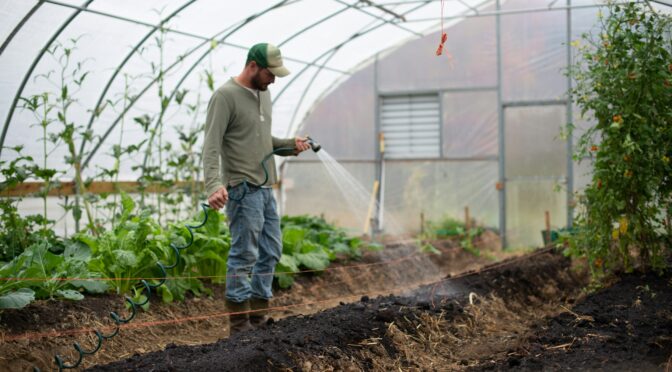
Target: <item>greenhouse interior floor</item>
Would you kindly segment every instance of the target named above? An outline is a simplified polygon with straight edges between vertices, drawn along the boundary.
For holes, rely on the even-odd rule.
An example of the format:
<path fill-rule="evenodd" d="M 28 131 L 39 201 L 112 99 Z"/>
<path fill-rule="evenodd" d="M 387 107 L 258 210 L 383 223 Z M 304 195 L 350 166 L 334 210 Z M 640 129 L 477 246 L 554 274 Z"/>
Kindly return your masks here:
<path fill-rule="evenodd" d="M 221 287 L 213 285 L 213 297 L 191 298 L 181 303 L 151 305 L 150 311 L 141 313 L 121 335 L 105 343 L 101 351 L 85 358 L 82 367 L 98 370 L 208 371 L 237 370 L 484 370 L 519 369 L 536 370 L 669 370 L 672 366 L 672 276 L 669 272 L 662 276 L 629 274 L 614 280 L 612 287 L 589 293 L 583 290 L 588 282 L 584 267 L 548 249 L 526 254 L 501 252 L 492 245 L 483 247 L 478 257 L 461 249 L 455 241 L 434 242 L 441 255 L 421 254 L 414 246 L 389 244 L 384 251 L 367 253 L 360 262 L 344 262 L 319 275 L 300 276 L 291 289 L 276 292 L 274 321 L 253 331 L 225 338 L 228 329 Z M 53 355 L 58 352 L 69 361 L 75 358 L 72 342 L 80 342 L 85 349 L 95 340 L 89 329 L 107 325 L 107 312 L 124 307 L 119 296 L 88 297 L 82 302 L 38 302 L 21 311 L 3 313 L 0 324 L 4 341 L 0 346 L 0 370 L 54 369 Z"/>

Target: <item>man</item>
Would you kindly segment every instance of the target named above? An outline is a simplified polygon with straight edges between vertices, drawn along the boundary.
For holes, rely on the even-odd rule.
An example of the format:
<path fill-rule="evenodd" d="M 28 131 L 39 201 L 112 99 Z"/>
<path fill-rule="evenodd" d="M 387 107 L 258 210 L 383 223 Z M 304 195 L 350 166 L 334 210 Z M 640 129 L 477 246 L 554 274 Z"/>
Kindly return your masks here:
<path fill-rule="evenodd" d="M 226 207 L 232 241 L 227 263 L 226 302 L 230 317 L 230 335 L 249 329 L 264 322 L 272 292 L 273 272 L 282 252 L 280 223 L 271 186 L 277 182 L 276 167 L 272 156 L 265 162 L 266 172 L 261 163 L 268 154 L 281 148 L 289 148 L 277 153 L 282 156 L 295 155 L 310 148 L 306 138 L 280 139 L 271 136 L 271 99 L 267 87 L 278 77 L 288 76 L 289 72 L 284 66 L 280 51 L 276 46 L 266 43 L 255 44 L 249 51 L 245 67 L 240 75 L 231 79 L 215 91 L 209 103 L 206 121 L 203 155 L 205 182 L 209 205 L 217 210 Z"/>

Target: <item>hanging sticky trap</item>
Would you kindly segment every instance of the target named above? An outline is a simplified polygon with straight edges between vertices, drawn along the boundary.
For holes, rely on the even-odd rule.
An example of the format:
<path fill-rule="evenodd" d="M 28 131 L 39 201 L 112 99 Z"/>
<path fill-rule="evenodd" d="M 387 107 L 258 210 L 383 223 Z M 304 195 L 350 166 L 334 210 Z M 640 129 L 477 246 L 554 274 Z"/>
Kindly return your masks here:
<path fill-rule="evenodd" d="M 441 38 L 440 43 L 435 53 L 436 53 L 437 56 L 440 56 L 443 52 L 444 45 L 447 39 L 447 34 L 444 32 L 443 19 L 444 2 L 445 1 L 441 0 Z"/>
<path fill-rule="evenodd" d="M 441 40 L 439 45 L 436 51 L 436 55 L 439 56 L 443 53 L 443 51 L 444 45 L 447 39 L 447 34 L 444 32 L 442 32 Z"/>

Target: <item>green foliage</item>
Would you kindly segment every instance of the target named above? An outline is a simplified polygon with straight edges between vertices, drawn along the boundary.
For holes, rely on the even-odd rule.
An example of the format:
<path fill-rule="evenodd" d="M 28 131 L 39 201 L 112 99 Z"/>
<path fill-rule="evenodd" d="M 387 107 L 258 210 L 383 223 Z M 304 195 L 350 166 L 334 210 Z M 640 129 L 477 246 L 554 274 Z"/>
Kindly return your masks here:
<path fill-rule="evenodd" d="M 465 224 L 461 221 L 450 217 L 446 217 L 438 222 L 427 221 L 425 228 L 426 232 L 422 235 L 421 240 L 446 239 L 458 239 L 462 248 L 468 252 L 476 256 L 480 256 L 480 249 L 474 245 L 474 240 L 478 237 L 482 235 L 485 230 L 482 226 L 474 226 L 467 229 Z M 438 254 L 440 252 L 429 243 L 425 242 L 421 244 L 421 251 Z"/>
<path fill-rule="evenodd" d="M 55 234 L 52 230 L 43 230 L 42 227 L 45 223 L 43 216 L 39 215 L 35 215 L 21 216 L 18 212 L 16 205 L 9 199 L 2 199 L 0 202 L 0 262 L 6 262 L 11 260 L 20 254 L 30 246 L 44 240 L 48 241 L 51 251 L 61 252 L 63 248 L 63 242 Z"/>
<path fill-rule="evenodd" d="M 6 280 L 0 283 L 0 308 L 15 308 L 25 306 L 34 299 L 59 298 L 71 300 L 80 300 L 84 297 L 80 292 L 80 288 L 91 293 L 103 293 L 108 289 L 107 284 L 98 280 L 89 280 L 100 277 L 95 273 L 89 272 L 87 265 L 90 259 L 90 249 L 74 241 L 68 241 L 62 255 L 55 254 L 49 251 L 49 241 L 42 240 L 30 246 L 21 254 L 5 265 L 0 268 L 0 278 L 11 278 L 16 280 Z M 78 278 L 78 280 L 63 280 L 66 278 Z"/>
<path fill-rule="evenodd" d="M 127 194 L 122 194 L 122 212 L 117 225 L 112 230 L 104 232 L 98 237 L 79 233 L 75 238 L 87 245 L 92 250 L 92 258 L 89 264 L 91 270 L 111 279 L 110 283 L 117 293 L 129 293 L 138 282 L 131 278 L 145 277 L 156 277 L 158 273 L 156 262 L 160 260 L 166 262 L 166 252 L 170 252 L 168 239 L 163 233 L 161 228 L 152 217 L 148 210 L 143 210 L 134 215 L 135 203 Z"/>
<path fill-rule="evenodd" d="M 277 265 L 275 275 L 281 288 L 286 288 L 292 285 L 294 279 L 291 274 L 303 270 L 310 270 L 321 271 L 325 269 L 338 257 L 349 259 L 361 259 L 362 247 L 371 250 L 380 250 L 384 247 L 379 244 L 365 244 L 361 239 L 354 237 L 348 237 L 344 231 L 328 223 L 322 218 L 303 215 L 304 216 L 283 216 L 281 221 L 283 246 L 283 254 L 280 261 Z"/>
<path fill-rule="evenodd" d="M 610 5 L 608 15 L 600 18 L 602 25 L 600 35 L 583 35 L 586 46 L 577 41 L 572 44 L 579 50 L 579 61 L 569 70 L 576 80 L 576 85 L 572 92 L 583 114 L 594 118 L 596 123 L 584 133 L 578 142 L 575 159 L 580 160 L 588 157 L 592 160 L 594 169 L 591 183 L 585 189 L 576 223 L 578 227 L 576 238 L 570 239 L 569 253 L 587 257 L 595 274 L 616 268 L 631 269 L 636 258 L 644 265 L 659 269 L 665 266 L 665 245 L 669 254 L 672 231 L 669 223 L 671 214 L 672 168 L 670 161 L 672 154 L 672 47 L 671 39 L 672 21 L 668 15 L 658 14 L 644 4 L 630 3 L 624 5 Z"/>

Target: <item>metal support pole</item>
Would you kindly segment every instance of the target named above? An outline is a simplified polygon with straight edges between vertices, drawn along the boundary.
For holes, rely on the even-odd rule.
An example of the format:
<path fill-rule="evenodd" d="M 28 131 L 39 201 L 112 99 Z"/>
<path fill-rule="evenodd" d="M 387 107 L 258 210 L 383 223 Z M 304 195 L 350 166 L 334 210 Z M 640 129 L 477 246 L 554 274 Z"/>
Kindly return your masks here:
<path fill-rule="evenodd" d="M 507 247 L 507 239 L 506 234 L 507 230 L 506 223 L 506 185 L 505 162 L 505 128 L 504 111 L 502 93 L 502 62 L 501 39 L 501 17 L 499 13 L 501 9 L 500 0 L 496 0 L 496 8 L 497 12 L 496 19 L 496 47 L 497 69 L 497 98 L 498 120 L 498 156 L 499 160 L 498 177 L 499 218 L 499 225 L 501 244 L 503 250 Z"/>
<path fill-rule="evenodd" d="M 572 131 L 573 121 L 573 99 L 571 91 L 572 89 L 572 56 L 571 39 L 572 35 L 571 20 L 571 0 L 567 0 L 567 12 L 566 25 L 567 35 L 566 40 L 568 73 L 567 76 L 567 89 L 568 95 L 566 109 L 567 122 L 566 127 L 568 135 L 567 142 L 567 185 L 567 227 L 571 228 L 573 224 L 574 206 L 574 195 L 573 152 L 573 135 Z"/>
<path fill-rule="evenodd" d="M 374 131 L 375 129 L 374 137 L 375 159 L 376 157 L 375 168 L 375 179 L 378 180 L 378 185 L 382 184 L 382 154 L 380 148 L 381 125 L 380 121 L 381 100 L 379 88 L 379 73 L 378 69 L 379 61 L 379 53 L 376 53 L 374 61 L 374 103 L 375 101 L 374 110 Z M 380 198 L 379 187 L 376 191 L 376 195 L 371 196 L 377 200 L 378 207 L 380 209 L 381 202 Z M 372 235 L 378 232 L 378 223 L 375 223 L 372 229 Z M 378 215 L 378 208 L 373 212 L 376 220 Z"/>

